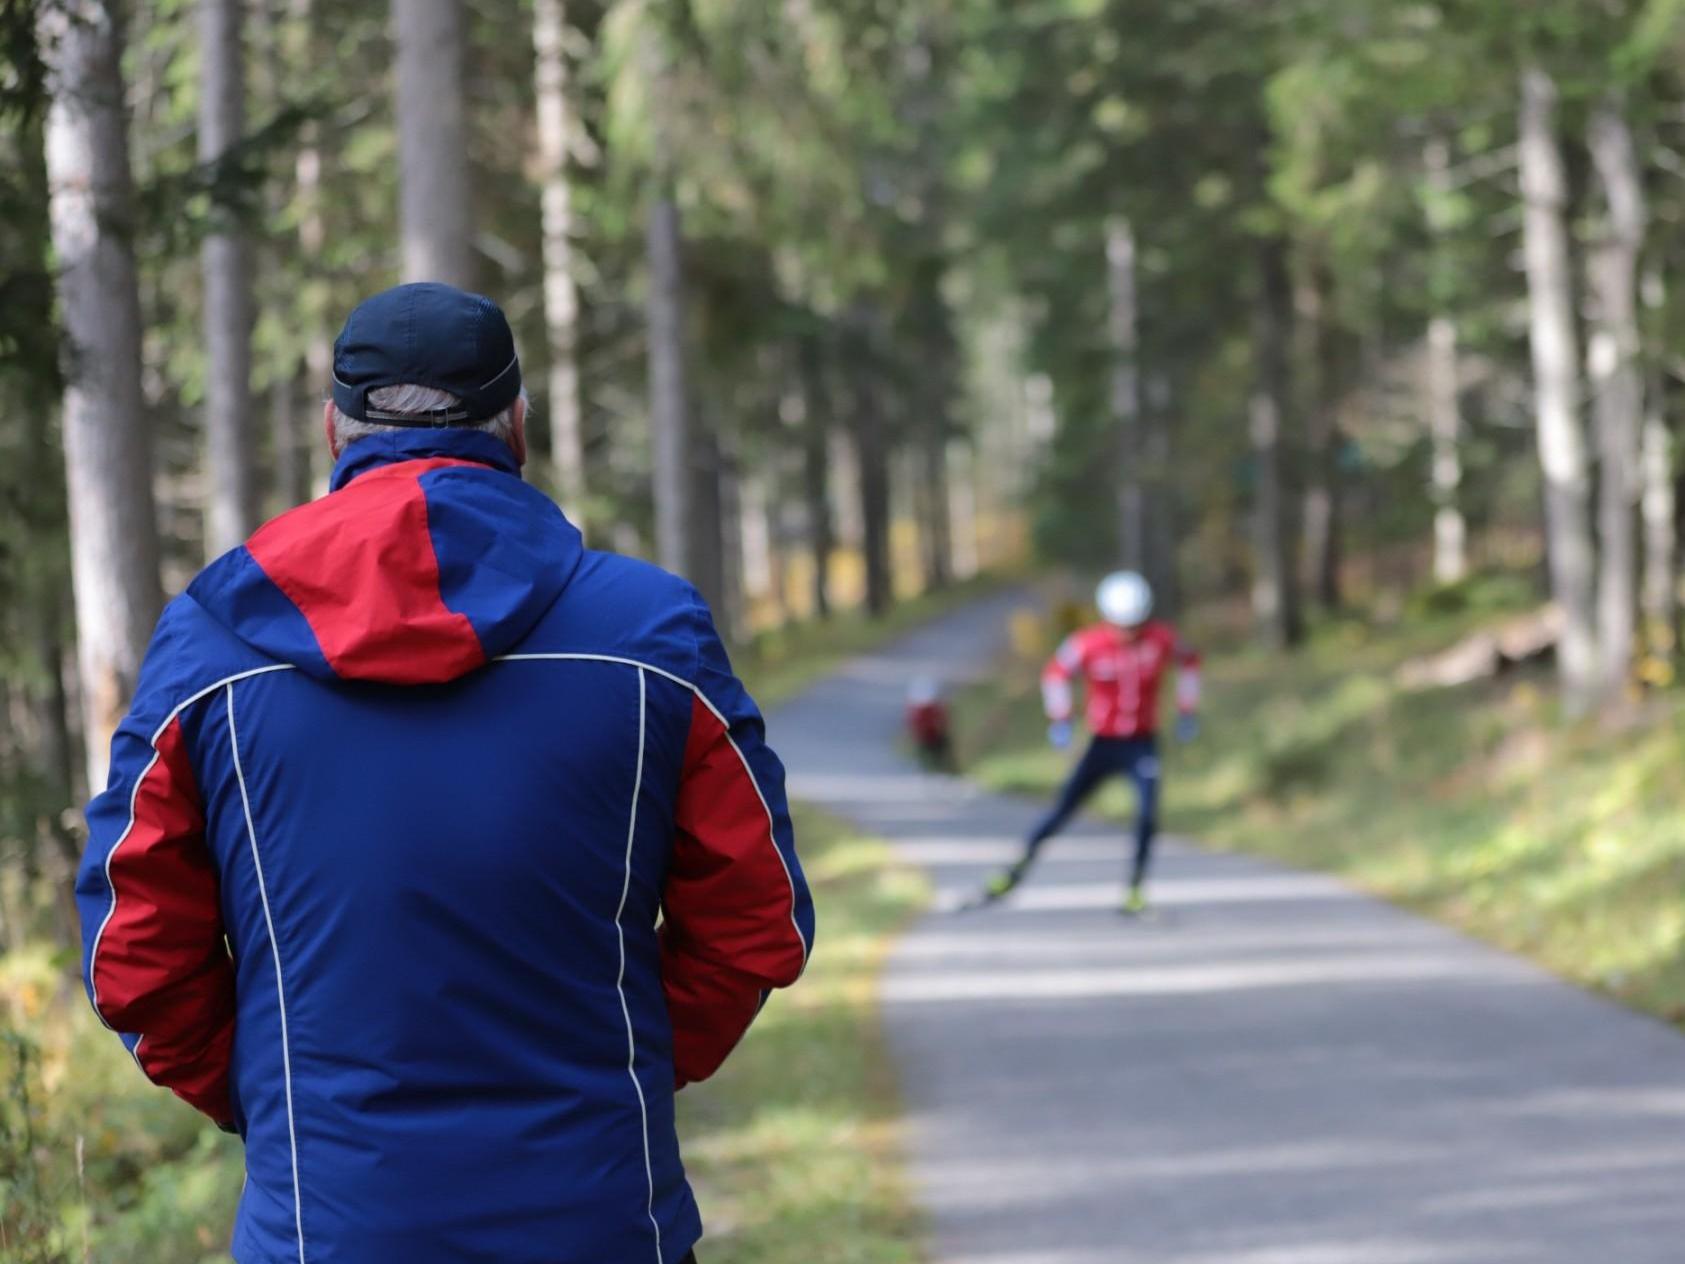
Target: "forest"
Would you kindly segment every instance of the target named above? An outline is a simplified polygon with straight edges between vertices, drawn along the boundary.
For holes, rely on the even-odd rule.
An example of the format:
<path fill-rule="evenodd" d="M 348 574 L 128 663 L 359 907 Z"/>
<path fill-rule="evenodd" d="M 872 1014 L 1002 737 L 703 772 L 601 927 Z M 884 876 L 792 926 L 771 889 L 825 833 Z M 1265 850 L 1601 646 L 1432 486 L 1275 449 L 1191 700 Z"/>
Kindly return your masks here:
<path fill-rule="evenodd" d="M 117 1082 L 133 1069 L 87 1054 L 66 885 L 82 845 L 81 817 L 164 600 L 268 517 L 323 492 L 330 462 L 319 431 L 334 334 L 357 301 L 402 279 L 441 279 L 493 296 L 514 324 L 532 397 L 536 451 L 529 473 L 601 547 L 648 557 L 694 581 L 748 663 L 828 620 L 869 622 L 979 576 L 1142 570 L 1165 606 L 1234 630 L 1236 652 L 1292 653 L 1328 627 L 1474 609 L 1499 585 L 1509 608 L 1541 611 L 1552 724 L 1671 726 L 1682 590 L 1680 433 L 1685 411 L 1685 0 L 390 0 L 0 0 L 0 1064 L 13 1083 L 0 1117 L 0 1258 L 183 1261 L 222 1233 L 208 1163 L 222 1143 Z"/>

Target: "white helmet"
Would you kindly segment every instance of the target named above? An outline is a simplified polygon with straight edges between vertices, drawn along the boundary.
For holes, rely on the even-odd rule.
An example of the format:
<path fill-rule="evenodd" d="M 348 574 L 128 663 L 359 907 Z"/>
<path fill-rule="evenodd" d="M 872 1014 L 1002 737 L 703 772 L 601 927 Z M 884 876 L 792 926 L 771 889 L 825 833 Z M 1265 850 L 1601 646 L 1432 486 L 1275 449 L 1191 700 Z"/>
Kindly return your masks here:
<path fill-rule="evenodd" d="M 1139 574 L 1132 571 L 1120 571 L 1108 575 L 1099 585 L 1096 595 L 1098 609 L 1105 620 L 1120 627 L 1131 628 L 1146 622 L 1153 608 L 1153 596 L 1150 584 Z"/>

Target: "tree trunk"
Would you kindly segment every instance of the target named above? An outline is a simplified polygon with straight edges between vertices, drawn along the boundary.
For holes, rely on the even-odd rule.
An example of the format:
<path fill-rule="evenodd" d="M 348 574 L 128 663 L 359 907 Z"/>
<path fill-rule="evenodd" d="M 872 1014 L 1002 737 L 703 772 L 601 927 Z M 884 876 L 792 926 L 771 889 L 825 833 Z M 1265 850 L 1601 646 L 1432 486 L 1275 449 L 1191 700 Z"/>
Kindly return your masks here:
<path fill-rule="evenodd" d="M 891 489 L 890 446 L 877 385 L 875 360 L 879 319 L 875 310 L 862 303 L 854 314 L 860 360 L 854 373 L 852 433 L 858 470 L 860 514 L 866 581 L 866 606 L 873 617 L 885 615 L 894 601 L 890 547 Z"/>
<path fill-rule="evenodd" d="M 1638 268 L 1647 226 L 1642 178 L 1621 101 L 1606 97 L 1593 111 L 1587 141 L 1604 196 L 1606 215 L 1603 233 L 1587 258 L 1595 313 L 1587 352 L 1599 462 L 1598 518 L 1600 554 L 1597 597 L 1597 632 L 1601 659 L 1602 689 L 1612 698 L 1631 678 L 1635 643 L 1638 583 L 1638 504 L 1640 493 L 1640 441 L 1643 424 L 1642 340 L 1638 312 Z"/>
<path fill-rule="evenodd" d="M 1432 570 L 1438 584 L 1457 584 L 1467 576 L 1467 526 L 1461 507 L 1462 466 L 1458 334 L 1454 319 L 1444 314 L 1433 316 L 1428 325 L 1426 356 L 1427 399 L 1431 445 L 1430 493 L 1435 510 Z"/>
<path fill-rule="evenodd" d="M 1304 579 L 1322 610 L 1332 612 L 1340 607 L 1340 508 L 1337 459 L 1341 440 L 1339 418 L 1341 387 L 1340 341 L 1330 308 L 1331 275 L 1319 265 L 1312 280 L 1305 288 L 1301 306 L 1310 327 L 1310 356 L 1315 374 L 1314 396 L 1307 414 L 1307 477 L 1303 500 Z"/>
<path fill-rule="evenodd" d="M 743 581 L 741 489 L 734 455 L 721 444 L 714 426 L 701 426 L 698 432 L 698 449 L 709 476 L 698 488 L 696 531 L 706 535 L 709 553 L 697 584 L 714 611 L 719 631 L 728 642 L 738 639 L 746 628 Z"/>
<path fill-rule="evenodd" d="M 1161 370 L 1153 375 L 1146 393 L 1146 406 L 1143 413 L 1143 449 L 1145 477 L 1147 575 L 1154 589 L 1155 608 L 1171 618 L 1179 613 L 1181 602 L 1177 525 L 1178 521 L 1177 487 L 1173 476 L 1177 398 L 1171 378 Z"/>
<path fill-rule="evenodd" d="M 913 225 L 912 311 L 914 344 L 922 361 L 912 402 L 919 413 L 914 422 L 913 506 L 918 523 L 926 591 L 939 590 L 951 584 L 953 567 L 949 496 L 948 444 L 953 430 L 952 403 L 956 392 L 958 353 L 951 312 L 942 289 L 949 268 L 944 236 L 949 200 L 946 186 L 941 83 L 947 72 L 946 22 L 932 10 L 915 22 L 903 52 L 904 86 L 898 108 L 913 143 L 914 162 L 908 172 L 912 197 L 919 211 Z"/>
<path fill-rule="evenodd" d="M 242 142 L 245 125 L 245 83 L 242 0 L 199 0 L 200 84 L 198 151 L 199 164 L 212 172 L 212 229 L 200 247 L 204 297 L 203 323 L 206 370 L 204 417 L 206 441 L 205 552 L 212 559 L 243 542 L 259 522 L 255 453 L 256 437 L 250 387 L 253 310 L 250 248 L 239 217 L 237 177 L 229 167 L 230 154 Z"/>
<path fill-rule="evenodd" d="M 692 542 L 689 538 L 694 511 L 693 449 L 684 352 L 684 297 L 681 226 L 677 205 L 665 190 L 653 198 L 648 212 L 647 235 L 648 288 L 647 307 L 649 393 L 657 555 L 660 565 L 694 580 Z"/>
<path fill-rule="evenodd" d="M 1438 584 L 1454 584 L 1467 576 L 1467 528 L 1461 505 L 1462 463 L 1462 430 L 1458 330 L 1454 318 L 1443 307 L 1430 319 L 1427 335 L 1425 372 L 1427 408 L 1431 441 L 1430 495 L 1434 508 L 1433 574 Z M 1450 145 L 1444 137 L 1436 136 L 1426 146 L 1424 158 L 1429 188 L 1436 201 L 1429 217 L 1436 236 L 1439 207 L 1451 196 Z M 1435 294 L 1435 303 L 1443 303 L 1443 296 Z"/>
<path fill-rule="evenodd" d="M 1568 201 L 1567 176 L 1555 127 L 1558 90 L 1550 74 L 1536 66 L 1524 71 L 1521 88 L 1520 164 L 1525 211 L 1524 230 L 1531 322 L 1531 347 L 1535 378 L 1538 447 L 1544 480 L 1544 508 L 1552 595 L 1563 615 L 1563 631 L 1556 656 L 1565 705 L 1571 714 L 1581 714 L 1595 702 L 1599 689 L 1599 660 L 1594 602 L 1594 553 L 1590 528 L 1588 455 L 1578 416 L 1579 366 L 1566 212 Z"/>
<path fill-rule="evenodd" d="M 64 679 L 64 650 L 60 608 L 55 594 L 42 594 L 33 616 L 36 652 L 46 680 L 39 692 L 36 704 L 40 725 L 40 746 L 37 763 L 43 781 L 56 808 L 67 808 L 77 800 L 72 739 L 69 721 L 70 702 Z M 66 864 L 73 867 L 79 858 L 80 847 L 74 831 L 66 826 L 57 812 L 51 812 L 46 827 Z"/>
<path fill-rule="evenodd" d="M 400 216 L 405 281 L 438 281 L 465 288 L 473 287 L 475 275 L 463 61 L 465 39 L 460 0 L 392 0 L 396 95 L 395 111 L 399 156 Z"/>
<path fill-rule="evenodd" d="M 303 445 L 307 436 L 313 432 L 310 420 L 299 407 L 295 375 L 278 373 L 270 387 L 270 424 L 275 476 L 274 485 L 277 512 L 284 512 L 310 499 L 310 471 Z"/>
<path fill-rule="evenodd" d="M 914 265 L 913 294 L 909 310 L 911 337 L 921 368 L 911 393 L 916 414 L 911 428 L 911 459 L 909 466 L 913 519 L 917 522 L 925 589 L 938 590 L 950 585 L 953 573 L 953 545 L 949 509 L 948 445 L 953 431 L 952 403 L 956 389 L 958 351 L 951 312 L 941 289 L 947 264 L 935 245 L 928 246 L 929 253 Z M 932 227 L 926 229 L 932 243 L 938 232 Z"/>
<path fill-rule="evenodd" d="M 566 26 L 565 0 L 534 0 L 534 25 L 536 108 L 541 169 L 545 316 L 549 354 L 549 411 L 552 467 L 561 507 L 578 523 L 584 523 L 586 480 L 577 350 L 578 294 L 573 272 L 573 215 L 568 163 L 573 128 L 565 38 Z"/>
<path fill-rule="evenodd" d="M 812 551 L 813 588 L 812 597 L 815 617 L 824 620 L 831 616 L 829 593 L 831 556 L 835 546 L 835 532 L 831 501 L 829 468 L 830 408 L 825 382 L 823 347 L 817 334 L 803 337 L 800 349 L 800 362 L 803 421 L 803 482 L 809 543 Z"/>
<path fill-rule="evenodd" d="M 924 436 L 919 450 L 917 475 L 922 494 L 920 498 L 922 520 L 921 537 L 924 548 L 924 575 L 927 592 L 943 589 L 952 582 L 953 574 L 949 476 L 946 429 L 944 424 L 938 434 L 935 428 Z"/>
<path fill-rule="evenodd" d="M 738 551 L 741 558 L 741 589 L 746 606 L 759 598 L 777 625 L 786 622 L 779 516 L 780 492 L 779 463 L 775 457 L 763 463 L 759 471 L 752 467 L 740 470 L 736 479 L 740 525 Z"/>
<path fill-rule="evenodd" d="M 63 428 L 88 785 L 97 788 L 105 784 L 109 742 L 131 696 L 144 652 L 161 607 L 159 551 L 151 481 L 151 444 L 142 403 L 139 304 L 134 256 L 126 232 L 134 217 L 120 54 L 122 43 L 112 7 L 101 0 L 71 0 L 43 9 L 40 24 L 51 97 L 45 139 L 53 242 L 58 264 L 58 293 L 66 339 Z"/>
<path fill-rule="evenodd" d="M 72 872 L 80 851 L 75 834 L 65 823 L 63 810 L 80 800 L 71 717 L 71 702 L 65 681 L 65 584 L 69 577 L 63 570 L 57 535 L 61 520 L 53 488 L 64 476 L 53 450 L 52 417 L 48 407 L 36 406 L 19 410 L 24 440 L 21 464 L 23 507 L 17 524 L 23 534 L 12 542 L 35 560 L 21 574 L 20 619 L 34 653 L 39 679 L 29 687 L 37 737 L 33 760 L 47 794 L 45 832 L 56 844 Z M 43 238 L 48 226 L 31 216 L 26 231 Z"/>
<path fill-rule="evenodd" d="M 312 119 L 303 126 L 294 169 L 299 212 L 298 245 L 304 259 L 319 259 L 325 247 L 326 237 L 322 203 L 323 135 L 320 124 Z M 302 306 L 302 316 L 308 326 L 304 350 L 305 370 L 308 382 L 307 399 L 319 402 L 327 396 L 331 380 L 333 316 L 317 296 L 326 288 L 319 285 L 307 290 L 307 300 Z M 298 420 L 307 461 L 310 496 L 326 494 L 333 460 L 314 417 L 301 416 Z M 292 31 L 298 44 L 288 47 L 288 63 L 294 67 L 307 64 L 318 54 L 311 39 L 313 0 L 288 0 Z"/>
<path fill-rule="evenodd" d="M 1141 393 L 1140 387 L 1136 247 L 1132 224 L 1120 215 L 1107 221 L 1106 246 L 1109 305 L 1108 327 L 1113 357 L 1109 401 L 1116 434 L 1117 472 L 1117 521 L 1119 556 L 1123 566 L 1141 573 L 1148 567 L 1146 501 L 1142 472 Z"/>
<path fill-rule="evenodd" d="M 1254 543 L 1257 564 L 1253 585 L 1253 610 L 1264 642 L 1276 649 L 1291 648 L 1301 640 L 1303 630 L 1287 514 L 1288 486 L 1284 422 L 1290 403 L 1289 358 L 1293 313 L 1285 242 L 1276 236 L 1258 243 L 1258 289 L 1254 319 L 1255 381 L 1250 404 L 1250 431 L 1255 468 Z"/>
<path fill-rule="evenodd" d="M 273 366 L 268 387 L 269 479 L 259 480 L 261 512 L 266 516 L 286 511 L 310 499 L 310 471 L 304 443 L 315 430 L 306 409 L 300 407 L 298 359 L 290 353 L 284 363 Z M 280 110 L 289 98 L 289 65 L 303 64 L 303 57 L 289 58 L 289 53 L 308 33 L 288 31 L 283 23 L 281 5 L 260 4 L 253 9 L 252 41 L 259 50 L 259 63 L 263 72 L 259 91 L 265 110 Z M 285 303 L 292 321 L 301 329 L 309 329 L 313 319 L 293 289 L 289 266 L 296 253 L 296 244 L 282 236 L 268 242 L 260 255 L 266 287 L 257 299 L 257 307 Z M 268 189 L 264 207 L 270 223 L 285 219 L 293 192 L 277 180 Z"/>
<path fill-rule="evenodd" d="M 953 429 L 952 404 L 956 389 L 958 351 L 951 312 L 941 289 L 947 265 L 939 244 L 940 233 L 936 224 L 923 224 L 924 255 L 911 264 L 910 298 L 905 320 L 920 369 L 911 393 L 915 415 L 910 436 L 911 458 L 908 469 L 913 517 L 917 523 L 926 590 L 945 588 L 952 580 L 952 536 L 948 513 L 949 491 L 948 446 Z"/>
<path fill-rule="evenodd" d="M 955 578 L 964 581 L 977 576 L 983 565 L 980 555 L 979 472 L 980 459 L 977 443 L 972 441 L 958 447 L 961 464 L 959 475 L 951 481 L 951 518 L 954 543 L 953 562 Z"/>
<path fill-rule="evenodd" d="M 1651 356 L 1641 448 L 1641 510 L 1644 540 L 1644 557 L 1641 598 L 1646 648 L 1655 659 L 1671 659 L 1677 651 L 1679 610 L 1676 572 L 1677 546 L 1677 504 L 1674 477 L 1675 441 L 1662 356 Z M 1658 267 L 1645 278 L 1644 299 L 1656 323 L 1664 317 L 1667 285 Z"/>

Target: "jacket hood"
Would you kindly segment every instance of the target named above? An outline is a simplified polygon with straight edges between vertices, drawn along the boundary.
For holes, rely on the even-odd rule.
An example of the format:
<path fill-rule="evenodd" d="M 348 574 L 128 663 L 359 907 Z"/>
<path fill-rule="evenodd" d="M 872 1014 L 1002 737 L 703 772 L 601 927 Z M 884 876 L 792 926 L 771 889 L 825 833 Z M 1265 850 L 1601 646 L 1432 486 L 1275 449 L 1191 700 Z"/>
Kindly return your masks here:
<path fill-rule="evenodd" d="M 464 675 L 520 643 L 566 588 L 584 554 L 580 533 L 548 498 L 519 480 L 519 467 L 505 443 L 484 433 L 443 429 L 384 433 L 349 445 L 333 472 L 330 494 L 268 522 L 244 545 L 212 563 L 189 587 L 189 595 L 235 635 L 271 659 L 288 662 L 315 676 L 403 684 L 441 683 Z"/>

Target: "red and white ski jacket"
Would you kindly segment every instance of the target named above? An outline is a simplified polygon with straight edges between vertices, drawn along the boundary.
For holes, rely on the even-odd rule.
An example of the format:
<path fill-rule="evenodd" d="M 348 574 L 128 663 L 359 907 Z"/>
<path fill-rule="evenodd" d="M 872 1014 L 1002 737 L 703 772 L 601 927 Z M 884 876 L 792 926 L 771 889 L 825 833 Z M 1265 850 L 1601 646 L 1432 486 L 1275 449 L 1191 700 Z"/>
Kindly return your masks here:
<path fill-rule="evenodd" d="M 1093 736 L 1118 738 L 1154 735 L 1157 729 L 1159 690 L 1166 668 L 1174 661 L 1178 678 L 1177 701 L 1180 712 L 1191 713 L 1198 707 L 1200 692 L 1200 657 L 1192 647 L 1181 641 L 1170 624 L 1151 620 L 1137 629 L 1125 629 L 1109 624 L 1099 624 L 1078 630 L 1066 639 L 1044 669 L 1042 679 L 1044 705 L 1050 721 L 1069 721 L 1073 710 L 1072 680 L 1081 678 L 1086 690 L 1086 722 Z"/>

